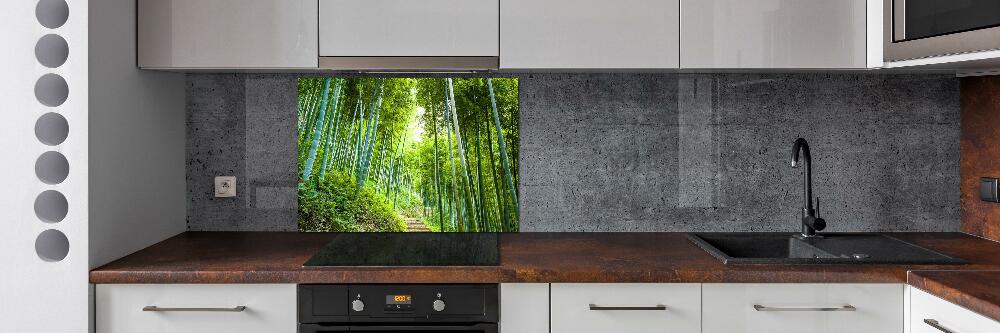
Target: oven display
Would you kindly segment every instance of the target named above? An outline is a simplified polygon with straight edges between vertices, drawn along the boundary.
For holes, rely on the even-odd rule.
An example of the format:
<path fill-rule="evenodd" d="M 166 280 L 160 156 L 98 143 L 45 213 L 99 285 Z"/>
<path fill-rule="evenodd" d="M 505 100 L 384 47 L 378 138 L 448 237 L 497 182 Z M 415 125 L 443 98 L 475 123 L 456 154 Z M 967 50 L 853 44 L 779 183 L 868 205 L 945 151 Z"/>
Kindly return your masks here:
<path fill-rule="evenodd" d="M 385 310 L 388 311 L 413 311 L 412 299 L 412 295 L 402 295 L 398 294 L 396 295 L 386 295 Z"/>
<path fill-rule="evenodd" d="M 412 295 L 386 295 L 386 304 L 390 304 L 397 305 L 395 304 L 407 305 L 412 304 Z"/>

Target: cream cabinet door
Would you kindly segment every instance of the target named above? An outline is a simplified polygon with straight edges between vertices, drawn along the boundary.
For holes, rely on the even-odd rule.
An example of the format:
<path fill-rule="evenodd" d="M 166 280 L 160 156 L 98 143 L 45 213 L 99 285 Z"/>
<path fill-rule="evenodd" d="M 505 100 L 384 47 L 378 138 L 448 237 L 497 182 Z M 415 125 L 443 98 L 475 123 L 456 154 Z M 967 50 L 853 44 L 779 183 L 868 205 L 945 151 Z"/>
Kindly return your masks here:
<path fill-rule="evenodd" d="M 905 287 L 901 284 L 703 284 L 703 333 L 784 333 L 895 332 L 903 332 L 903 302 Z"/>
<path fill-rule="evenodd" d="M 681 27 L 680 48 L 681 68 L 867 68 L 868 29 L 865 0 L 681 0 Z M 881 40 L 881 31 L 873 31 L 872 36 Z"/>
<path fill-rule="evenodd" d="M 207 333 L 228 332 L 251 333 L 297 333 L 297 307 L 296 284 L 198 284 L 102 284 L 96 286 L 96 328 L 98 333 Z"/>
<path fill-rule="evenodd" d="M 699 284 L 574 284 L 560 283 L 551 285 L 551 333 L 643 333 L 652 332 L 693 333 L 700 332 L 701 306 L 701 288 Z"/>
<path fill-rule="evenodd" d="M 320 16 L 319 47 L 320 55 L 326 57 L 425 57 L 429 56 L 446 57 L 499 57 L 499 0 L 319 0 Z"/>
<path fill-rule="evenodd" d="M 909 319 L 910 333 L 939 333 L 944 332 L 967 333 L 993 333 L 1000 332 L 1000 323 L 942 299 L 916 288 L 909 287 L 910 297 L 910 312 Z"/>
<path fill-rule="evenodd" d="M 678 67 L 679 25 L 679 0 L 503 0 L 501 4 L 500 41 L 501 50 L 500 65 L 502 69 L 669 69 Z"/>

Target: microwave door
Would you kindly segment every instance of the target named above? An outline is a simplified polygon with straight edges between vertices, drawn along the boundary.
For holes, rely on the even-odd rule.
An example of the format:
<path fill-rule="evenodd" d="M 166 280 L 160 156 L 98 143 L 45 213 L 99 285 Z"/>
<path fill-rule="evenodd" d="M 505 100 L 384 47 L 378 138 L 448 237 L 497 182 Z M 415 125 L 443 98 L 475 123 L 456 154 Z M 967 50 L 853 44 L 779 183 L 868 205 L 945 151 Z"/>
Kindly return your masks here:
<path fill-rule="evenodd" d="M 1000 26 L 1000 1 L 994 0 L 952 0 L 948 1 L 934 0 L 893 0 L 895 25 L 893 35 L 895 41 L 903 41 L 934 37 Z"/>
<path fill-rule="evenodd" d="M 884 0 L 884 40 L 885 60 L 890 62 L 1000 49 L 1000 0 Z"/>

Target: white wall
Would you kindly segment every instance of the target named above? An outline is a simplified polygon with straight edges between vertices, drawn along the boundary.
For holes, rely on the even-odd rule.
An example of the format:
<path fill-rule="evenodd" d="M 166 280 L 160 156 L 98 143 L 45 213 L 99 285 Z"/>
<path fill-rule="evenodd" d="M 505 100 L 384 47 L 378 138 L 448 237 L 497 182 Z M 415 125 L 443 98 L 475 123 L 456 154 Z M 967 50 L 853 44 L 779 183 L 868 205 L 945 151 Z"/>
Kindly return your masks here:
<path fill-rule="evenodd" d="M 135 0 L 90 0 L 90 166 L 90 267 L 94 268 L 184 231 L 186 227 L 185 192 L 185 107 L 183 74 L 138 70 L 136 64 Z"/>
<path fill-rule="evenodd" d="M 87 87 L 88 77 L 87 0 L 65 0 L 69 8 L 68 21 L 55 28 L 45 28 L 35 17 L 36 1 L 4 1 L 0 16 L 0 41 L 3 47 L 0 57 L 4 72 L 0 77 L 0 155 L 0 268 L 0 332 L 86 332 L 88 320 L 88 167 L 87 163 L 88 143 L 88 100 Z M 45 34 L 57 34 L 66 40 L 69 52 L 65 63 L 54 68 L 45 67 L 36 60 L 34 53 L 36 41 Z M 34 96 L 35 82 L 44 74 L 54 74 L 65 78 L 69 93 L 66 101 L 56 106 L 43 106 Z M 66 140 L 53 146 L 46 145 L 36 138 L 34 128 L 38 118 L 49 111 L 63 116 L 70 127 Z M 40 192 L 48 190 L 58 191 L 66 197 L 68 203 L 65 217 L 57 222 L 44 222 L 34 213 L 34 203 Z M 65 179 L 52 185 L 42 182 L 35 172 L 36 159 L 44 152 L 53 151 L 65 156 L 69 166 Z M 68 253 L 63 259 L 49 261 L 44 260 L 35 252 L 36 238 L 48 228 L 64 234 L 68 242 Z"/>
<path fill-rule="evenodd" d="M 184 96 L 183 75 L 145 72 L 135 70 L 134 0 L 65 0 L 69 15 L 65 23 L 46 28 L 36 18 L 36 1 L 5 1 L 0 16 L 0 39 L 5 49 L 0 55 L 5 74 L 0 76 L 0 91 L 4 91 L 0 111 L 0 185 L 0 268 L 0 321 L 3 332 L 86 332 L 90 327 L 92 299 L 88 282 L 88 270 L 185 230 L 184 149 Z M 65 62 L 47 67 L 35 57 L 36 42 L 46 34 L 56 34 L 66 41 L 69 50 Z M 36 81 L 47 73 L 64 78 L 69 92 L 64 102 L 45 106 L 35 98 Z M 64 141 L 46 143 L 36 137 L 35 124 L 47 112 L 63 116 L 70 130 Z M 57 191 L 66 197 L 65 216 L 48 222 L 36 213 L 36 200 L 43 191 Z M 63 155 L 69 167 L 54 180 L 45 181 L 36 174 L 36 161 L 43 153 Z M 68 251 L 46 260 L 35 248 L 58 249 L 57 243 L 36 241 L 43 232 L 61 233 L 68 242 Z"/>

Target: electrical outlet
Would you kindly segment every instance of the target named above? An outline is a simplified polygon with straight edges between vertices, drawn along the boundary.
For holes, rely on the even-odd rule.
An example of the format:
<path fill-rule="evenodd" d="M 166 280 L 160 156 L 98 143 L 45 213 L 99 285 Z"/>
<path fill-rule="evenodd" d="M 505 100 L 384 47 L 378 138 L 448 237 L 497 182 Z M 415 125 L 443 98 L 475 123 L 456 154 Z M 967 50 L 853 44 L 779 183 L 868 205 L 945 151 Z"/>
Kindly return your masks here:
<path fill-rule="evenodd" d="M 236 177 L 232 176 L 217 176 L 214 181 L 215 187 L 215 197 L 236 197 Z"/>

